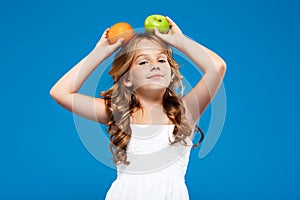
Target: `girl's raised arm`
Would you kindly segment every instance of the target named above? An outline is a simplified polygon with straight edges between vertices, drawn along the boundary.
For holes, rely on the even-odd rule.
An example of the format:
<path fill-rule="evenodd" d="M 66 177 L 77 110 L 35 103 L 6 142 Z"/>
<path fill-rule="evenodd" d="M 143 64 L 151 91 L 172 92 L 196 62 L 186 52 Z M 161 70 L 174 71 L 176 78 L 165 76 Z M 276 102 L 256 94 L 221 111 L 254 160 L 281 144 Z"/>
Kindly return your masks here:
<path fill-rule="evenodd" d="M 103 34 L 101 38 L 94 49 L 84 58 L 78 63 L 59 79 L 51 89 L 50 92 L 51 97 L 60 105 L 73 113 L 88 119 L 101 123 L 106 124 L 108 120 L 108 117 L 104 100 L 101 98 L 97 98 L 78 93 L 79 90 L 83 84 L 90 75 L 97 67 L 101 63 L 122 45 L 123 39 L 119 39 L 115 44 L 110 45 L 107 36 L 109 29 L 106 29 Z"/>
<path fill-rule="evenodd" d="M 194 61 L 197 66 L 204 72 L 204 74 L 201 79 L 191 91 L 187 95 L 183 97 L 183 102 L 186 108 L 188 114 L 187 117 L 190 123 L 194 124 L 198 121 L 200 117 L 215 95 L 219 88 L 225 75 L 226 69 L 226 64 L 224 60 L 214 52 L 194 41 L 184 36 L 178 26 L 168 17 L 166 17 L 169 22 L 170 26 L 170 31 L 166 34 L 160 34 L 156 28 L 155 33 L 156 35 L 181 51 Z"/>

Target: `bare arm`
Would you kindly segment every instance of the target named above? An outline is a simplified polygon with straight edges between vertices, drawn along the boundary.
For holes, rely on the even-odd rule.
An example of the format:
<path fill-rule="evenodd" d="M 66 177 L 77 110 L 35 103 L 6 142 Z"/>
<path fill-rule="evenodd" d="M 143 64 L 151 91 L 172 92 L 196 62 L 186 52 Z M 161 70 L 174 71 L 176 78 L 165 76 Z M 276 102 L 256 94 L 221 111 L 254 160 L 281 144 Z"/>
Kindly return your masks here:
<path fill-rule="evenodd" d="M 215 95 L 221 84 L 225 74 L 226 70 L 226 64 L 224 60 L 215 53 L 207 48 L 192 40 L 183 35 L 179 28 L 171 19 L 167 17 L 170 25 L 170 31 L 166 34 L 162 34 L 155 30 L 156 35 L 181 51 L 194 61 L 197 66 L 204 72 L 203 76 L 196 85 L 187 95 L 183 97 L 183 102 L 186 108 L 187 112 L 187 117 L 190 123 L 190 124 L 194 125 L 196 123 Z"/>
<path fill-rule="evenodd" d="M 121 38 L 116 44 L 110 45 L 107 39 L 107 33 L 109 29 L 106 29 L 101 38 L 94 49 L 84 58 L 59 79 L 51 89 L 50 92 L 51 97 L 60 105 L 73 113 L 91 120 L 101 123 L 106 124 L 108 117 L 106 111 L 106 107 L 103 99 L 93 97 L 78 93 L 80 88 L 90 75 L 98 66 L 101 63 L 116 50 L 121 46 L 122 40 Z"/>
<path fill-rule="evenodd" d="M 212 51 L 201 45 L 195 42 L 184 36 L 182 36 L 182 42 L 178 49 L 180 50 L 193 60 L 195 64 L 205 73 L 193 89 L 184 97 L 183 96 L 183 101 L 190 115 L 191 119 L 190 119 L 193 124 L 196 123 L 211 101 L 217 92 L 220 86 L 225 75 L 226 69 L 226 65 L 225 61 Z"/>

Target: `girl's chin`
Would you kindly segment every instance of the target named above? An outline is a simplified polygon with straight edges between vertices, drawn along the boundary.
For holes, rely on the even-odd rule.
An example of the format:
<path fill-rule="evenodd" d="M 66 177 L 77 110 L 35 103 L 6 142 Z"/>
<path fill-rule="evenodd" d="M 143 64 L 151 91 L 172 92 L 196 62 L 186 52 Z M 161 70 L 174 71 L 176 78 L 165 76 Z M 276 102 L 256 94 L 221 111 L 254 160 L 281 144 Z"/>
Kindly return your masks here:
<path fill-rule="evenodd" d="M 139 87 L 134 90 L 136 90 L 149 92 L 154 91 L 152 92 L 157 91 L 165 91 L 165 90 L 167 87 L 168 86 L 160 83 L 152 83 L 150 84 L 146 84 Z"/>

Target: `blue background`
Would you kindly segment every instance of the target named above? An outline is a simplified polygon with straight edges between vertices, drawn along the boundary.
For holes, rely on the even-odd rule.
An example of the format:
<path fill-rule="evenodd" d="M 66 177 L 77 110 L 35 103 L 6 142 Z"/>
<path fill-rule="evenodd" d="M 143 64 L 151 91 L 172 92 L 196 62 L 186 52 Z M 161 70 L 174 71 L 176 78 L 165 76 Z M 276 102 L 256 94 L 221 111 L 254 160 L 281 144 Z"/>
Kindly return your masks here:
<path fill-rule="evenodd" d="M 103 199 L 112 182 L 116 177 L 115 170 L 102 164 L 90 154 L 82 143 L 77 133 L 72 114 L 61 107 L 50 97 L 49 90 L 56 81 L 92 49 L 106 28 L 119 21 L 126 21 L 134 27 L 141 27 L 146 16 L 156 13 L 170 16 L 180 27 L 185 34 L 216 52 L 227 62 L 227 72 L 224 81 L 227 97 L 227 111 L 225 124 L 220 138 L 213 150 L 203 159 L 198 158 L 199 148 L 192 151 L 186 181 L 191 199 L 300 199 L 300 194 L 299 103 L 299 34 L 299 4 L 297 0 L 247 1 L 234 0 L 220 1 L 117 1 L 39 1 L 35 0 L 21 1 L 1 1 L 0 13 L 1 31 L 0 35 L 1 53 L 1 87 L 0 196 L 2 200 L 23 199 Z M 208 129 L 210 106 L 200 124 L 203 130 Z"/>

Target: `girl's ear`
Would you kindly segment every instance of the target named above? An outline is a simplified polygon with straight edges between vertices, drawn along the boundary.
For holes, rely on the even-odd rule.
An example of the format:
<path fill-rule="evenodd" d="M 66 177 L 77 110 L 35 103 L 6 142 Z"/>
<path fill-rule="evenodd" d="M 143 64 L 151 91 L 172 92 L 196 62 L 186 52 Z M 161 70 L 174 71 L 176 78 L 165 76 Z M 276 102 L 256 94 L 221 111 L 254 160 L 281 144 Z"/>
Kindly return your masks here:
<path fill-rule="evenodd" d="M 131 83 L 130 78 L 127 74 L 126 77 L 122 80 L 125 80 L 123 82 L 126 87 L 131 87 L 132 85 L 132 81 Z"/>
<path fill-rule="evenodd" d="M 171 80 L 173 80 L 175 75 L 173 74 L 172 73 Z"/>
<path fill-rule="evenodd" d="M 171 69 L 171 81 L 173 81 L 173 78 L 174 80 L 175 75 L 173 71 L 173 69 Z"/>

